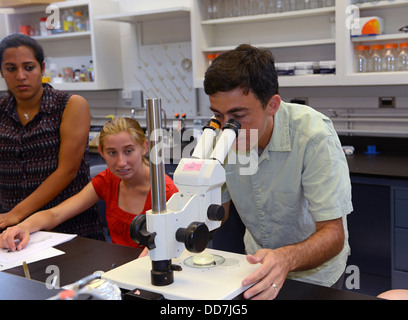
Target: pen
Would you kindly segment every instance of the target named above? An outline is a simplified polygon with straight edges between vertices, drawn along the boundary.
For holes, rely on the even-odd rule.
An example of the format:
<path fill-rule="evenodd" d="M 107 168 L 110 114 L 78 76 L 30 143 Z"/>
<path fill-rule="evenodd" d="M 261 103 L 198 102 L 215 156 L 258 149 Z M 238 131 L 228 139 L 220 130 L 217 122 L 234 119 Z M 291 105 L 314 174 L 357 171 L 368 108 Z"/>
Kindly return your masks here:
<path fill-rule="evenodd" d="M 23 268 L 25 276 L 27 279 L 31 279 L 28 266 L 26 262 L 27 261 L 23 261 Z"/>

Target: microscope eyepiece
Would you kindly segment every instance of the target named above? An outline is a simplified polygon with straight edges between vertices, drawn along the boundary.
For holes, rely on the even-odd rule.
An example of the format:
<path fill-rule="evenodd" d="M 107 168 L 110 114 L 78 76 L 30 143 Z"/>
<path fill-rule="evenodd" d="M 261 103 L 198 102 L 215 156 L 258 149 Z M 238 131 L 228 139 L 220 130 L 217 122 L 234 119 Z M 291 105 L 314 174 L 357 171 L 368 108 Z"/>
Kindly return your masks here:
<path fill-rule="evenodd" d="M 231 129 L 235 131 L 236 136 L 238 136 L 241 125 L 237 120 L 233 119 L 229 119 L 225 124 L 223 128 L 223 130 L 227 129 Z"/>
<path fill-rule="evenodd" d="M 221 123 L 217 120 L 213 118 L 212 118 L 205 124 L 207 125 L 203 126 L 203 130 L 208 129 L 210 129 L 217 130 L 221 128 Z"/>

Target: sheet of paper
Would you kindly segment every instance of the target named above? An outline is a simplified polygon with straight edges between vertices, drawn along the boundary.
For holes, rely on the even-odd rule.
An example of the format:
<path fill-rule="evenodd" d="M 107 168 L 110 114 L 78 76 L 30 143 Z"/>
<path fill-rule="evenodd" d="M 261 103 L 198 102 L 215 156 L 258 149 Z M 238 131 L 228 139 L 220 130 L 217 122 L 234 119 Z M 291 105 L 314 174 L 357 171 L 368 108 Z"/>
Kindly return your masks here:
<path fill-rule="evenodd" d="M 31 234 L 29 242 L 25 248 L 19 251 L 11 252 L 5 249 L 0 249 L 0 265 L 6 266 L 11 264 L 17 261 L 23 261 L 32 255 L 40 253 L 46 249 L 50 248 L 57 245 L 70 240 L 76 237 L 76 235 L 41 231 L 36 232 Z"/>
<path fill-rule="evenodd" d="M 62 251 L 51 247 L 40 252 L 35 254 L 33 254 L 21 260 L 16 260 L 11 263 L 6 265 L 1 265 L 0 263 L 0 271 L 2 271 L 19 266 L 23 265 L 23 261 L 26 261 L 27 264 L 49 258 L 60 255 L 64 254 L 66 253 Z"/>

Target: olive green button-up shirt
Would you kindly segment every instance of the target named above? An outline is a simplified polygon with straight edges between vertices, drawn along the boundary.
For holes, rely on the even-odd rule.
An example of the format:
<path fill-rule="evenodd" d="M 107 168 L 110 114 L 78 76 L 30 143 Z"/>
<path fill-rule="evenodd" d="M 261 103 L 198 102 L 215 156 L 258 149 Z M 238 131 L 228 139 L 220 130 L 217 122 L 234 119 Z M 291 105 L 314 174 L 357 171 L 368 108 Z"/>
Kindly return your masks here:
<path fill-rule="evenodd" d="M 262 248 L 276 248 L 301 242 L 311 236 L 315 231 L 315 222 L 324 221 L 342 218 L 345 232 L 345 242 L 342 252 L 316 269 L 290 273 L 287 277 L 327 286 L 333 285 L 344 272 L 350 249 L 348 243 L 348 235 L 346 217 L 353 210 L 351 199 L 351 185 L 347 162 L 338 137 L 329 118 L 307 106 L 282 102 L 275 116 L 273 133 L 268 145 L 259 156 L 258 150 L 254 149 L 244 157 L 232 149 L 225 162 L 226 178 L 226 187 L 223 193 L 223 202 L 233 201 L 246 228 L 244 239 L 246 251 L 251 254 Z"/>

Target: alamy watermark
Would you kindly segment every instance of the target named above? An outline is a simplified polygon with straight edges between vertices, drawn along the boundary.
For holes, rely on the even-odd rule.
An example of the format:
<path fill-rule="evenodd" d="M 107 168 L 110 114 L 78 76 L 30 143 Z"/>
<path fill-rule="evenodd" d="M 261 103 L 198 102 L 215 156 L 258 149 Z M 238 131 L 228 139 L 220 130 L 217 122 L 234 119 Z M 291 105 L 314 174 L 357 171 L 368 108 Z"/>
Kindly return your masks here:
<path fill-rule="evenodd" d="M 54 265 L 48 265 L 45 271 L 46 274 L 50 274 L 49 275 L 46 279 L 45 284 L 47 289 L 56 289 L 60 288 L 60 270 L 58 266 Z"/>
<path fill-rule="evenodd" d="M 182 133 L 175 130 L 169 131 L 162 129 L 156 129 L 151 133 L 150 138 L 154 143 L 152 147 L 149 151 L 150 155 L 154 154 L 156 156 L 150 158 L 153 164 L 178 164 L 182 158 L 191 158 L 193 152 L 201 136 L 201 131 L 197 129 L 187 129 Z M 258 130 L 252 129 L 240 129 L 238 136 L 232 145 L 231 150 L 225 159 L 224 164 L 240 165 L 239 172 L 240 175 L 253 175 L 257 172 L 259 156 L 258 155 Z M 227 142 L 221 140 L 222 135 L 218 135 L 213 144 L 211 140 L 205 142 L 212 145 L 210 152 L 214 151 L 217 152 L 217 148 L 213 147 Z"/>
<path fill-rule="evenodd" d="M 347 30 L 353 30 L 360 29 L 360 10 L 359 6 L 355 5 L 350 5 L 346 7 L 346 16 L 345 25 Z M 374 4 L 382 0 L 372 0 L 371 2 Z"/>
<path fill-rule="evenodd" d="M 354 265 L 350 265 L 346 267 L 345 272 L 345 281 L 344 285 L 346 289 L 351 290 L 359 290 L 360 288 L 360 271 L 358 266 Z"/>
<path fill-rule="evenodd" d="M 60 9 L 58 6 L 54 5 L 48 5 L 45 12 L 49 15 L 46 20 L 46 28 L 49 29 L 59 29 L 61 28 L 60 17 Z"/>

